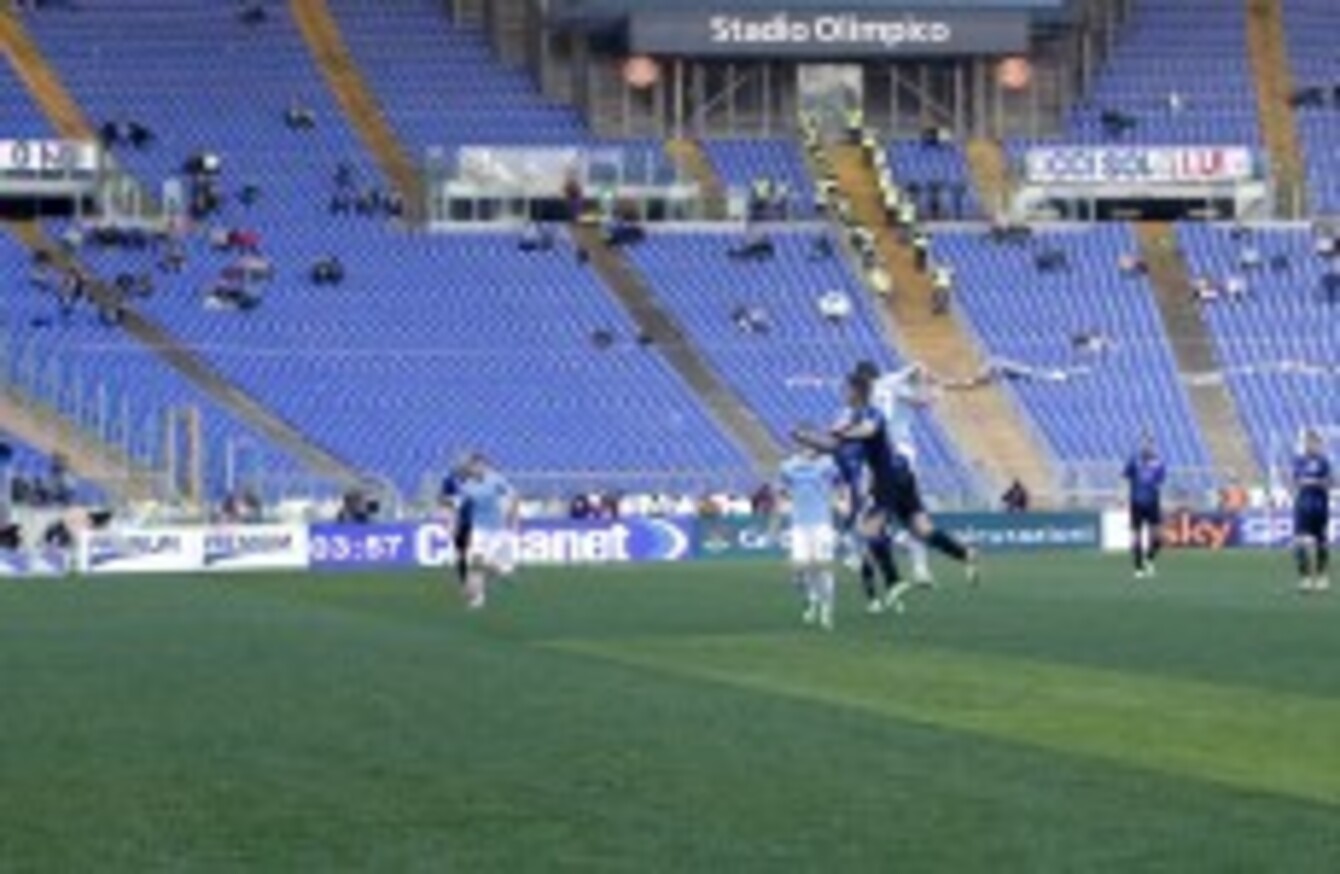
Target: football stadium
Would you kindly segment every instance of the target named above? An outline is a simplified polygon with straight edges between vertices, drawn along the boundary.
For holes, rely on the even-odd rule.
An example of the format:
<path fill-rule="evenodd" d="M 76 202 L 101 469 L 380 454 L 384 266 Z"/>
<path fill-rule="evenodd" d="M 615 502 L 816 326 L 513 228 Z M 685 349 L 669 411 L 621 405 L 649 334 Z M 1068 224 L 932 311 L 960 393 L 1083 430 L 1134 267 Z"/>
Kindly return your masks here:
<path fill-rule="evenodd" d="M 7 0 L 0 9 L 0 350 L 0 872 L 1082 872 L 1340 872 L 1340 609 L 1330 591 L 1340 407 L 1340 2 L 1307 0 Z"/>

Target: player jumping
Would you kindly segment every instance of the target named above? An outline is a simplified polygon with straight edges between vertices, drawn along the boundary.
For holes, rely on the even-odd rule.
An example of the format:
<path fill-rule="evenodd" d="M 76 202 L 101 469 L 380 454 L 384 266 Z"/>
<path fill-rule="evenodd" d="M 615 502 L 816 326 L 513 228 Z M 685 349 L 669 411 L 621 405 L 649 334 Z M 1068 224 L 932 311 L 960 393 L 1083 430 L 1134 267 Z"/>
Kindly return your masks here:
<path fill-rule="evenodd" d="M 859 362 L 854 372 L 872 381 L 872 403 L 884 416 L 895 451 L 906 460 L 914 474 L 917 466 L 917 453 L 913 431 L 913 423 L 917 412 L 931 405 L 930 375 L 921 364 L 915 363 L 896 371 L 881 374 L 879 367 L 871 360 Z M 929 566 L 928 551 L 925 544 L 915 538 L 909 538 L 907 545 L 912 564 L 913 583 L 917 585 L 932 586 L 934 582 Z"/>
<path fill-rule="evenodd" d="M 1295 553 L 1299 575 L 1299 590 L 1303 592 L 1320 592 L 1329 589 L 1328 567 L 1329 553 L 1330 491 L 1333 485 L 1333 476 L 1330 461 L 1326 454 L 1321 434 L 1310 430 L 1305 437 L 1303 452 L 1294 461 L 1295 504 L 1294 539 Z"/>
<path fill-rule="evenodd" d="M 511 572 L 517 506 L 514 491 L 509 483 L 479 455 L 473 455 L 467 464 L 459 488 L 459 498 L 469 506 L 471 515 L 467 549 L 468 567 L 464 589 L 467 606 L 471 609 L 481 609 L 485 605 L 488 585 L 497 577 Z"/>
<path fill-rule="evenodd" d="M 1161 491 L 1166 479 L 1166 466 L 1158 454 L 1152 436 L 1145 435 L 1138 450 L 1128 461 L 1122 474 L 1129 487 L 1129 519 L 1135 579 L 1153 578 L 1156 574 L 1154 562 L 1162 547 L 1162 532 Z"/>
<path fill-rule="evenodd" d="M 825 630 L 832 630 L 836 587 L 832 565 L 837 541 L 833 518 L 841 473 L 833 459 L 810 448 L 803 449 L 783 462 L 780 473 L 781 482 L 790 500 L 790 555 L 793 572 L 806 600 L 806 609 L 802 620 L 807 624 L 817 624 Z"/>
<path fill-rule="evenodd" d="M 869 477 L 869 502 L 863 523 L 864 533 L 870 535 L 886 529 L 891 519 L 896 519 L 908 532 L 936 550 L 965 564 L 969 580 L 976 583 L 979 574 L 976 551 L 934 526 L 923 505 L 915 475 L 906 461 L 894 450 L 883 414 L 872 406 L 872 385 L 870 379 L 854 373 L 847 379 L 847 398 L 852 414 L 847 424 L 836 427 L 827 435 L 798 431 L 796 437 L 806 445 L 822 451 L 832 452 L 844 442 L 854 442 L 862 445 Z M 894 600 L 905 591 L 906 584 L 899 584 Z"/>
<path fill-rule="evenodd" d="M 874 614 L 899 606 L 900 576 L 893 553 L 893 542 L 887 528 L 866 537 L 861 529 L 861 514 L 866 492 L 866 465 L 863 447 L 857 442 L 839 443 L 833 454 L 842 478 L 846 510 L 842 517 L 842 540 L 855 569 L 859 568 L 860 581 L 867 599 L 867 612 Z M 843 408 L 833 427 L 844 427 L 851 419 L 852 409 L 844 402 Z M 883 581 L 883 594 L 879 590 L 876 572 Z"/>

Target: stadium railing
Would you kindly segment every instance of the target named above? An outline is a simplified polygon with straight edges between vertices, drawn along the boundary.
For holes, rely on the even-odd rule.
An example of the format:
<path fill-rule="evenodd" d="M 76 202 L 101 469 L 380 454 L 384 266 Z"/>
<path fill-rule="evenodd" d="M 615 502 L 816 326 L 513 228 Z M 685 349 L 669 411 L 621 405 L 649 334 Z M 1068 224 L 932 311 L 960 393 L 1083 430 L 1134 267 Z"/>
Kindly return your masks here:
<path fill-rule="evenodd" d="M 1127 486 L 1121 476 L 1122 460 L 1074 462 L 1062 464 L 1059 471 L 1059 492 L 1062 507 L 1093 509 L 1125 505 L 1127 498 Z M 1216 484 L 1219 478 L 1217 472 L 1210 467 L 1178 466 L 1169 468 L 1164 494 L 1166 506 L 1209 511 L 1218 507 L 1220 496 Z"/>

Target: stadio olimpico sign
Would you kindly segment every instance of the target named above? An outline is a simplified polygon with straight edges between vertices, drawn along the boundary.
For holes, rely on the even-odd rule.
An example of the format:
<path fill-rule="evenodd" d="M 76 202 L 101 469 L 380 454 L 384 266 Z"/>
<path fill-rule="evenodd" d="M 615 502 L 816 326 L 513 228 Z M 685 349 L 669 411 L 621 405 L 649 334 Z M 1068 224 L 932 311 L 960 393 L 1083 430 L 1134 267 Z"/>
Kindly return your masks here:
<path fill-rule="evenodd" d="M 634 13 L 630 22 L 630 44 L 633 52 L 661 55 L 817 59 L 915 57 L 1021 53 L 1027 49 L 1029 34 L 1028 17 L 1023 13 L 938 11 L 928 14 L 893 11 L 775 11 L 752 13 L 687 10 L 661 10 Z"/>

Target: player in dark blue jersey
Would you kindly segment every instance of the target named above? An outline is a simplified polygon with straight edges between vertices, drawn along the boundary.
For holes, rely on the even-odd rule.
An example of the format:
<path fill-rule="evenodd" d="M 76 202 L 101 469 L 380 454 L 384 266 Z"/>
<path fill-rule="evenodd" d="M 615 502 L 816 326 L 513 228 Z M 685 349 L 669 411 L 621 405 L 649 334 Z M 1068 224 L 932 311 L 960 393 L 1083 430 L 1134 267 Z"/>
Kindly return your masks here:
<path fill-rule="evenodd" d="M 1166 466 L 1158 453 L 1152 437 L 1146 435 L 1136 453 L 1128 461 L 1122 473 L 1129 486 L 1129 519 L 1135 576 L 1138 580 L 1155 576 L 1154 562 L 1162 548 L 1162 523 L 1161 494 L 1166 478 Z"/>
<path fill-rule="evenodd" d="M 1294 545 L 1300 581 L 1299 588 L 1303 592 L 1324 591 L 1329 588 L 1328 569 L 1329 557 L 1330 492 L 1334 484 L 1331 463 L 1325 452 L 1323 440 L 1317 432 L 1311 431 L 1306 435 L 1304 450 L 1294 461 L 1293 472 L 1295 489 L 1294 510 Z"/>
<path fill-rule="evenodd" d="M 443 479 L 440 495 L 440 503 L 447 512 L 452 528 L 453 547 L 455 552 L 455 570 L 460 584 L 465 585 L 469 570 L 468 554 L 473 526 L 473 509 L 469 500 L 462 494 L 461 485 L 464 474 L 464 465 L 460 465 L 455 468 Z"/>
<path fill-rule="evenodd" d="M 887 530 L 891 520 L 896 520 L 906 530 L 932 548 L 965 564 L 970 582 L 978 581 L 976 552 L 934 526 L 924 507 L 916 478 L 909 464 L 894 448 L 883 415 L 871 405 L 872 384 L 867 376 L 854 374 L 847 379 L 847 401 L 851 414 L 847 421 L 834 427 L 828 435 L 797 434 L 797 438 L 823 451 L 836 452 L 845 444 L 854 443 L 861 447 L 868 478 L 863 532 L 868 536 Z M 900 582 L 894 602 L 906 585 Z"/>
<path fill-rule="evenodd" d="M 865 448 L 857 441 L 844 441 L 837 444 L 834 455 L 847 497 L 847 511 L 842 520 L 842 533 L 844 545 L 859 572 L 862 587 L 867 599 L 867 612 L 876 613 L 900 606 L 899 596 L 901 579 L 894 555 L 894 542 L 887 528 L 868 536 L 862 531 L 861 518 L 866 502 L 866 477 Z M 852 410 L 845 406 L 833 427 L 842 427 L 851 421 Z M 877 577 L 882 578 L 884 591 L 879 590 Z"/>

